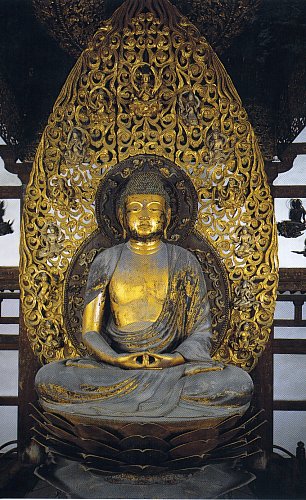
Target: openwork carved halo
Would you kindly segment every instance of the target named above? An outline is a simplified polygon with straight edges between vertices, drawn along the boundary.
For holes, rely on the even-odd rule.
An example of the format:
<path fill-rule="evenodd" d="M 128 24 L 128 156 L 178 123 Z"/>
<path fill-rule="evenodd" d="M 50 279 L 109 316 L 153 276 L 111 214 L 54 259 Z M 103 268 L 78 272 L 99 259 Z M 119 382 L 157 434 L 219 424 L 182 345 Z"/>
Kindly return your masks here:
<path fill-rule="evenodd" d="M 168 235 L 168 239 L 172 242 L 178 242 L 183 240 L 190 232 L 193 228 L 196 221 L 198 204 L 198 199 L 196 191 L 193 184 L 188 175 L 172 162 L 162 157 L 154 155 L 138 155 L 121 162 L 116 166 L 104 177 L 99 186 L 96 198 L 96 216 L 100 228 L 110 239 L 115 244 L 122 241 L 122 228 L 118 219 L 118 207 L 121 195 L 130 177 L 136 172 L 150 172 L 155 171 L 159 173 L 170 199 L 171 209 L 171 220 L 167 231 Z"/>
<path fill-rule="evenodd" d="M 176 15 L 168 0 L 129 0 L 97 32 L 69 75 L 51 114 L 36 155 L 33 170 L 25 198 L 21 240 L 21 296 L 25 323 L 33 350 L 42 363 L 79 355 L 79 350 L 71 340 L 66 327 L 63 297 L 72 260 L 89 235 L 97 229 L 94 206 L 98 184 L 120 163 L 138 155 L 155 154 L 173 161 L 192 181 L 198 193 L 198 210 L 196 230 L 218 253 L 228 275 L 230 298 L 229 320 L 222 342 L 215 355 L 218 360 L 239 366 L 248 371 L 253 369 L 268 340 L 274 312 L 277 286 L 276 231 L 274 227 L 273 206 L 258 145 L 245 111 L 229 77 L 212 48 L 187 19 Z M 80 263 L 81 269 L 69 284 L 79 290 L 85 277 L 84 271 L 97 249 L 120 243 L 121 228 L 116 240 L 110 230 L 106 242 L 84 250 Z M 204 248 L 188 243 L 195 231 L 191 231 L 187 237 L 171 240 L 195 252 L 205 262 L 209 256 Z M 78 312 L 82 307 L 82 292 L 72 299 Z M 42 281 L 36 275 L 42 271 L 55 278 Z M 136 75 L 132 68 L 138 65 L 141 69 Z M 222 299 L 217 293 L 216 302 L 221 305 Z M 75 332 L 79 328 L 71 315 Z M 222 312 L 216 324 L 221 325 Z M 152 72 L 147 72 L 148 64 Z"/>

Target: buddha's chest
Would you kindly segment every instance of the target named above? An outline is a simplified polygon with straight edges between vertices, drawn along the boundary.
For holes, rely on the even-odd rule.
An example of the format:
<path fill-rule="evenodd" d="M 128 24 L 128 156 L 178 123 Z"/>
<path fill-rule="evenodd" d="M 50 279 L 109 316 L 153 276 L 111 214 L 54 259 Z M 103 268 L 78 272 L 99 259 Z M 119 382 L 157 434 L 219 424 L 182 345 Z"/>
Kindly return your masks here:
<path fill-rule="evenodd" d="M 123 253 L 117 265 L 110 283 L 110 295 L 112 303 L 123 306 L 133 303 L 156 303 L 161 304 L 166 299 L 168 284 L 168 263 L 166 250 L 162 250 L 157 253 L 152 255 L 143 255 L 133 254 L 130 250 Z"/>

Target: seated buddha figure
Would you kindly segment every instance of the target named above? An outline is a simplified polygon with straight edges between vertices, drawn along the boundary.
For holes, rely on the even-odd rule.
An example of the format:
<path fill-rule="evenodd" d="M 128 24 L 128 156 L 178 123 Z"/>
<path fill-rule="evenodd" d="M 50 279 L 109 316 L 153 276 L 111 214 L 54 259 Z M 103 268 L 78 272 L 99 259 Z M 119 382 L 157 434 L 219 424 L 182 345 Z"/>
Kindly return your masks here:
<path fill-rule="evenodd" d="M 154 420 L 164 417 L 168 419 L 226 417 L 235 414 L 243 414 L 249 406 L 253 387 L 251 377 L 240 368 L 215 362 L 210 355 L 211 337 L 212 333 L 209 302 L 203 272 L 197 259 L 190 251 L 167 242 L 167 229 L 171 215 L 170 201 L 159 173 L 137 172 L 130 178 L 120 198 L 118 214 L 127 241 L 100 252 L 91 265 L 86 290 L 82 332 L 83 341 L 91 355 L 86 357 L 69 359 L 53 362 L 41 368 L 36 376 L 36 388 L 44 409 L 69 415 L 73 413 L 90 417 Z"/>

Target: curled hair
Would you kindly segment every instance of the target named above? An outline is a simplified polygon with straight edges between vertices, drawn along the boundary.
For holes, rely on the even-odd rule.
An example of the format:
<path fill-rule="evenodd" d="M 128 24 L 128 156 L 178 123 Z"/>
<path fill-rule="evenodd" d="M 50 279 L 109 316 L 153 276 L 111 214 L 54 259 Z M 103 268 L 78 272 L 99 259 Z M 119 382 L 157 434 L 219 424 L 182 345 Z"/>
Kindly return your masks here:
<path fill-rule="evenodd" d="M 136 194 L 153 194 L 162 196 L 165 199 L 167 208 L 170 207 L 170 199 L 159 174 L 156 172 L 138 172 L 131 176 L 120 197 L 119 207 L 122 209 L 124 208 L 125 201 L 128 196 Z"/>

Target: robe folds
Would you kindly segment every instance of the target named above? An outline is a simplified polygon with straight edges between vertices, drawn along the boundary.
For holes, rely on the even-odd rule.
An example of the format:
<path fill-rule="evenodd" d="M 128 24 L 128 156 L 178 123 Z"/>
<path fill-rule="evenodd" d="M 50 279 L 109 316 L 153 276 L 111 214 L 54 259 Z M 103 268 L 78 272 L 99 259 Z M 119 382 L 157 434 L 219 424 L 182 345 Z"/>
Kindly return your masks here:
<path fill-rule="evenodd" d="M 199 263 L 192 253 L 178 246 L 165 243 L 161 244 L 166 246 L 168 261 L 168 287 L 161 313 L 155 322 L 136 331 L 123 331 L 117 327 L 111 313 L 104 321 L 101 336 L 106 347 L 111 347 L 116 353 L 148 352 L 157 353 L 180 353 L 186 361 L 183 365 L 160 369 L 125 369 L 107 364 L 90 356 L 57 361 L 44 366 L 38 372 L 36 378 L 36 388 L 43 406 L 47 410 L 83 415 L 88 417 L 137 418 L 153 420 L 164 417 L 168 419 L 225 417 L 235 414 L 243 414 L 248 408 L 252 393 L 253 385 L 250 376 L 240 368 L 230 365 L 225 366 L 212 360 L 210 355 L 211 333 L 210 307 L 203 273 Z M 127 248 L 125 243 L 99 253 L 92 264 L 88 279 L 85 303 L 91 302 L 98 294 L 102 294 L 107 302 L 109 284 L 117 266 Z"/>

